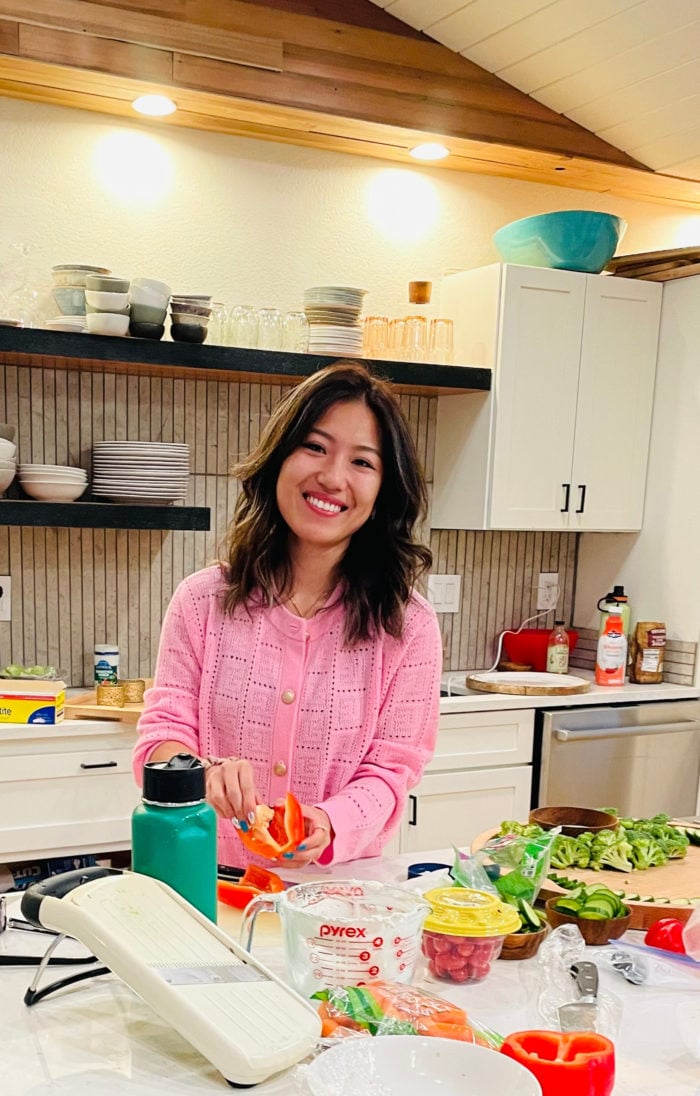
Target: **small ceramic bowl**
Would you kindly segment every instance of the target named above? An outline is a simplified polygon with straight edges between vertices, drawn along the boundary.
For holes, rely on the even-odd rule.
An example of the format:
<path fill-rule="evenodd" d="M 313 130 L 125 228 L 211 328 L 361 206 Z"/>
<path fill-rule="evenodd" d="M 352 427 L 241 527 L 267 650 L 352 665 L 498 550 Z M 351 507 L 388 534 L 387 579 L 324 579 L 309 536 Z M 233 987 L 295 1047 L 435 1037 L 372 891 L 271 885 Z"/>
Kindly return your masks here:
<path fill-rule="evenodd" d="M 12 442 L 15 438 L 16 430 L 15 426 L 4 422 L 0 424 L 0 437 Z"/>
<path fill-rule="evenodd" d="M 582 807 L 564 806 L 537 807 L 529 813 L 529 821 L 538 825 L 545 830 L 560 826 L 564 835 L 576 837 L 585 832 L 595 833 L 605 829 L 615 829 L 620 824 L 617 816 L 604 811 Z"/>
<path fill-rule="evenodd" d="M 85 483 L 62 483 L 54 481 L 40 481 L 36 482 L 22 482 L 22 488 L 25 493 L 36 500 L 47 501 L 76 501 L 85 491 L 86 487 Z"/>
<path fill-rule="evenodd" d="M 164 282 L 148 278 L 139 277 L 132 279 L 131 284 L 132 289 L 141 289 L 151 291 L 159 295 L 169 298 L 171 291 L 170 287 Z"/>
<path fill-rule="evenodd" d="M 207 335 L 207 328 L 195 323 L 171 323 L 171 335 L 173 340 L 194 343 L 203 343 Z"/>
<path fill-rule="evenodd" d="M 148 322 L 134 321 L 133 315 L 129 327 L 129 332 L 132 337 L 159 340 L 162 338 L 165 330 L 164 324 L 157 324 Z"/>
<path fill-rule="evenodd" d="M 88 289 L 85 292 L 85 301 L 87 306 L 94 310 L 98 310 L 102 312 L 108 312 L 112 311 L 116 312 L 128 309 L 129 301 L 128 293 L 124 292 L 118 292 L 96 291 Z"/>
<path fill-rule="evenodd" d="M 88 275 L 86 278 L 86 289 L 93 292 L 127 293 L 130 286 L 130 280 L 117 276 L 95 275 Z"/>
<path fill-rule="evenodd" d="M 63 315 L 84 315 L 86 306 L 85 289 L 79 286 L 59 286 L 52 289 L 52 295 L 59 310 Z"/>
<path fill-rule="evenodd" d="M 55 286 L 70 286 L 85 287 L 87 277 L 93 275 L 110 275 L 111 271 L 107 268 L 95 266 L 75 264 L 60 264 L 52 267 L 52 279 Z"/>
<path fill-rule="evenodd" d="M 89 333 L 96 334 L 118 336 L 123 336 L 127 335 L 129 327 L 129 316 L 117 313 L 88 313 L 86 318 L 87 320 L 87 329 Z"/>
<path fill-rule="evenodd" d="M 578 927 L 586 944 L 592 946 L 604 946 L 610 939 L 617 939 L 623 935 L 629 926 L 631 911 L 621 917 L 598 920 L 579 917 L 565 913 L 554 908 L 555 904 L 560 898 L 554 897 L 546 901 L 545 906 L 547 919 L 552 928 L 567 924 L 574 925 Z"/>
<path fill-rule="evenodd" d="M 149 307 L 156 307 L 166 312 L 170 297 L 145 287 L 136 286 L 132 284 L 129 291 L 129 299 L 132 304 L 137 304 Z"/>
<path fill-rule="evenodd" d="M 209 316 L 211 313 L 211 308 L 207 305 L 185 302 L 179 302 L 171 300 L 171 311 L 181 314 L 190 314 L 198 316 Z"/>
<path fill-rule="evenodd" d="M 182 314 L 177 312 L 171 312 L 171 323 L 181 325 L 193 325 L 207 328 L 209 320 L 209 316 L 204 316 L 194 315 L 187 313 Z"/>
<path fill-rule="evenodd" d="M 0 460 L 14 460 L 16 453 L 16 445 L 11 441 L 3 437 L 0 437 Z"/>
<path fill-rule="evenodd" d="M 132 301 L 130 311 L 132 322 L 141 323 L 154 324 L 158 325 L 163 324 L 167 314 L 166 307 L 161 308 L 137 303 Z"/>
<path fill-rule="evenodd" d="M 13 465 L 11 468 L 4 468 L 0 467 L 0 492 L 2 492 L 11 484 L 15 477 L 15 469 Z"/>

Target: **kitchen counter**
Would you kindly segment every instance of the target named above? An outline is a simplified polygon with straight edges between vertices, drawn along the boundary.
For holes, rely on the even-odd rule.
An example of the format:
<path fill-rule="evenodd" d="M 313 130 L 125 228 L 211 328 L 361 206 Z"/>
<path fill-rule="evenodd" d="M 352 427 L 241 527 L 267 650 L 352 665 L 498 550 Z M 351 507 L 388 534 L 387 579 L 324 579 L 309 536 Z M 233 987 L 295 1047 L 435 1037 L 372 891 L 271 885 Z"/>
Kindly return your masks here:
<path fill-rule="evenodd" d="M 700 687 L 663 683 L 655 685 L 631 684 L 615 687 L 605 687 L 594 684 L 594 676 L 590 671 L 573 668 L 570 673 L 592 682 L 591 689 L 587 693 L 559 696 L 525 696 L 475 691 L 464 686 L 466 675 L 481 671 L 452 671 L 442 675 L 443 688 L 452 688 L 458 695 L 441 698 L 440 707 L 441 714 L 498 710 L 581 707 L 600 705 L 625 704 L 700 698 Z"/>
<path fill-rule="evenodd" d="M 3 1034 L 1 1056 L 6 1096 L 51 1096 L 55 1093 L 144 1096 L 157 1093 L 212 1094 L 230 1091 L 219 1074 L 117 978 L 110 976 L 83 983 L 26 1009 L 21 998 L 32 976 L 29 968 L 3 969 Z M 619 996 L 623 1006 L 622 1024 L 616 1044 L 617 1078 L 613 1096 L 698 1096 L 700 1075 L 700 973 L 695 987 L 688 990 L 660 990 L 631 986 L 618 976 L 601 969 L 601 987 Z M 486 981 L 475 986 L 452 986 L 430 982 L 426 987 L 465 1007 L 473 1017 L 502 1033 L 543 1026 L 535 1006 L 534 980 L 537 960 L 496 963 Z M 417 858 L 411 854 L 392 858 L 375 858 L 333 868 L 313 868 L 287 876 L 295 881 L 316 878 L 376 878 L 395 883 L 406 878 L 406 866 Z M 256 925 L 255 954 L 279 974 L 284 970 L 276 917 L 264 917 Z M 24 933 L 7 931 L 0 939 L 0 953 L 40 952 L 39 939 Z M 299 1096 L 294 1070 L 258 1086 L 255 1091 L 266 1096 Z M 222 906 L 220 925 L 236 937 L 241 914 Z M 451 853 L 445 849 L 420 855 L 422 860 L 449 861 Z M 66 942 L 62 947 L 80 947 Z"/>

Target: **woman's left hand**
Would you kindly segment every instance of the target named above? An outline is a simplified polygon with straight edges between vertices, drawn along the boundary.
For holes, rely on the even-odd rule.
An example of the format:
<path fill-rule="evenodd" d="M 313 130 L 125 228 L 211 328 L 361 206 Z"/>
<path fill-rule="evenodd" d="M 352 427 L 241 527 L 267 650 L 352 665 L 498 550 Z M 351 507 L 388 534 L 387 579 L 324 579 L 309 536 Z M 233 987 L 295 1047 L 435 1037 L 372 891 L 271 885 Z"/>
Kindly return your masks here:
<path fill-rule="evenodd" d="M 293 853 L 284 854 L 278 861 L 280 866 L 300 868 L 317 861 L 324 851 L 331 843 L 333 839 L 333 832 L 329 817 L 321 808 L 301 804 L 301 808 L 304 819 L 306 837 Z"/>

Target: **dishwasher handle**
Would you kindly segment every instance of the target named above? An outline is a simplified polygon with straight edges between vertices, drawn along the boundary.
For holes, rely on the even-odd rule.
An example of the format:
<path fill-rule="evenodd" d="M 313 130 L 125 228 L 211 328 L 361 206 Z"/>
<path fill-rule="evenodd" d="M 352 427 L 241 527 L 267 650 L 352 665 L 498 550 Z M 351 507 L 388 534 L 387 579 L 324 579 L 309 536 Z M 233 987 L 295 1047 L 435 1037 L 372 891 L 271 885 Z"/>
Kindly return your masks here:
<path fill-rule="evenodd" d="M 553 735 L 559 742 L 573 742 L 660 734 L 696 731 L 700 733 L 700 720 L 680 720 L 675 722 L 651 724 L 630 725 L 622 727 L 609 727 L 574 730 L 559 728 L 553 728 Z"/>

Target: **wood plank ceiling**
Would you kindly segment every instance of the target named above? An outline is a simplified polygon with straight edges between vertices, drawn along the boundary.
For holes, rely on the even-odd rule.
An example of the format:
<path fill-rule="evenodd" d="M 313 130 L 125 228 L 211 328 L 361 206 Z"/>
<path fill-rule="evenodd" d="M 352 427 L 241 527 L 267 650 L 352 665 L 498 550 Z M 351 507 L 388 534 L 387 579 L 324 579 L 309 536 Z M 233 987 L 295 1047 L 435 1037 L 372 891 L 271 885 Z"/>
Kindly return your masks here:
<path fill-rule="evenodd" d="M 556 111 L 560 112 L 659 173 L 700 181 L 700 4 L 695 0 L 458 0 L 372 0 L 378 6 Z"/>
<path fill-rule="evenodd" d="M 0 94 L 135 118 L 130 101 L 146 91 L 164 92 L 177 100 L 178 112 L 157 124 L 183 126 L 410 162 L 409 149 L 423 140 L 443 140 L 451 150 L 445 168 L 551 183 L 700 209 L 699 183 L 653 172 L 633 156 L 420 32 L 369 0 L 120 0 L 19 0 L 0 0 Z M 532 0 L 483 0 L 485 7 L 512 8 Z M 455 8 L 448 0 L 425 0 L 437 12 Z"/>

